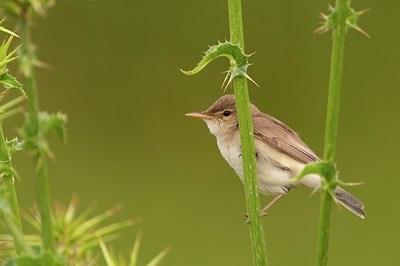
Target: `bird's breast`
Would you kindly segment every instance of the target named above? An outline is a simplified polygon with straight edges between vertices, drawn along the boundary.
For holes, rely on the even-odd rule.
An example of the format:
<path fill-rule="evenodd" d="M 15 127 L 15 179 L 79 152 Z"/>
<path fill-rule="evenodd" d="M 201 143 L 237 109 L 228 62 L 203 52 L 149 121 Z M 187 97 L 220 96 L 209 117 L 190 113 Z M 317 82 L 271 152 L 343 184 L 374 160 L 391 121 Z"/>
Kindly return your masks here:
<path fill-rule="evenodd" d="M 286 169 L 276 164 L 275 160 L 283 161 L 279 158 L 275 158 L 274 152 L 267 147 L 260 143 L 256 143 L 260 149 L 256 151 L 258 185 L 260 192 L 267 195 L 269 194 L 284 193 L 291 184 L 290 179 L 293 175 L 290 169 Z M 234 170 L 243 183 L 244 179 L 241 153 L 240 136 L 234 136 L 231 141 L 223 140 L 217 140 L 218 146 L 222 156 Z"/>

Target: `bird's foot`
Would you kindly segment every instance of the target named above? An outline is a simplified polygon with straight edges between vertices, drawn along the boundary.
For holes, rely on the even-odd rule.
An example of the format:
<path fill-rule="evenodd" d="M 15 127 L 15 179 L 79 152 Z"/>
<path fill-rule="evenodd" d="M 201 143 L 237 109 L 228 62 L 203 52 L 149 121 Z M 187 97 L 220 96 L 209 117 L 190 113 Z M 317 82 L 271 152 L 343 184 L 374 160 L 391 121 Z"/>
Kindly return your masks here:
<path fill-rule="evenodd" d="M 245 214 L 246 220 L 246 224 L 250 224 L 251 221 L 250 220 L 248 213 Z M 262 210 L 261 209 L 259 216 L 262 217 L 263 217 L 267 215 L 267 212 Z"/>

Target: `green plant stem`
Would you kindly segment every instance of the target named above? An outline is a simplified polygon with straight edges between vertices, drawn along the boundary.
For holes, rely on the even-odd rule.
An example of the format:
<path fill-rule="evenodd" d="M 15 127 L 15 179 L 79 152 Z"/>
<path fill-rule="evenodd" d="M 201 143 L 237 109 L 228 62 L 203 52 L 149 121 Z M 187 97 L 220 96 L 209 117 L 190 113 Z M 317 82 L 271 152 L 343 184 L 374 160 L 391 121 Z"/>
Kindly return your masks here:
<path fill-rule="evenodd" d="M 21 66 L 25 81 L 25 90 L 28 97 L 28 103 L 27 126 L 32 143 L 35 145 L 33 159 L 35 167 L 35 186 L 38 208 L 41 216 L 42 230 L 41 235 L 44 248 L 51 253 L 54 254 L 55 250 L 51 217 L 51 208 L 49 188 L 47 172 L 47 155 L 43 147 L 45 142 L 44 137 L 40 128 L 39 117 L 39 107 L 36 82 L 34 71 L 34 63 L 35 57 L 33 45 L 30 39 L 30 32 L 29 23 L 26 17 L 22 17 L 20 22 L 21 24 L 21 37 L 22 41 L 21 56 Z"/>
<path fill-rule="evenodd" d="M 333 35 L 333 41 L 331 57 L 329 89 L 326 124 L 325 139 L 324 160 L 329 161 L 334 161 L 336 149 L 339 113 L 339 102 L 341 86 L 342 72 L 345 36 L 346 30 L 346 16 L 348 0 L 336 0 L 336 7 L 337 17 L 336 24 Z"/>
<path fill-rule="evenodd" d="M 236 104 L 240 129 L 243 166 L 245 194 L 247 207 L 250 223 L 250 238 L 254 265 L 261 266 L 267 265 L 266 245 L 265 244 L 264 235 L 260 213 L 260 205 L 257 182 L 253 129 L 248 90 L 247 79 L 243 77 L 236 77 L 233 81 L 234 91 L 236 99 Z M 228 0 L 230 32 L 230 40 L 232 44 L 239 44 L 244 51 L 243 23 L 242 19 L 241 0 Z"/>
<path fill-rule="evenodd" d="M 20 215 L 19 210 L 19 206 L 15 187 L 14 182 L 14 176 L 10 173 L 4 173 L 2 177 L 5 186 L 5 190 L 6 195 L 4 195 L 5 200 L 7 201 L 10 207 L 12 217 L 11 220 L 15 226 L 15 230 L 18 230 L 21 235 L 22 233 L 22 227 Z M 11 168 L 11 160 L 10 156 L 5 137 L 3 131 L 1 121 L 0 124 L 0 162 L 8 168 Z M 14 240 L 15 245 L 17 254 L 20 254 L 21 250 L 20 242 L 16 238 L 15 234 L 13 234 Z"/>
<path fill-rule="evenodd" d="M 333 34 L 333 41 L 331 59 L 329 89 L 325 139 L 324 160 L 333 163 L 335 159 L 339 112 L 339 103 L 341 84 L 345 35 L 346 31 L 346 20 L 348 0 L 336 0 L 336 6 L 337 18 Z M 317 266 L 323 266 L 327 265 L 328 257 L 328 251 L 330 224 L 330 217 L 332 201 L 333 201 L 332 196 L 329 191 L 333 191 L 335 185 L 330 185 L 335 183 L 333 179 L 336 178 L 336 173 L 324 177 L 328 185 L 322 187 L 320 215 L 319 233 L 317 255 Z"/>
<path fill-rule="evenodd" d="M 3 214 L 5 222 L 12 235 L 13 236 L 16 249 L 18 256 L 19 254 L 28 255 L 33 255 L 33 253 L 29 246 L 27 244 L 20 229 L 18 225 L 12 217 L 10 217 L 10 213 L 3 211 L 2 215 Z"/>

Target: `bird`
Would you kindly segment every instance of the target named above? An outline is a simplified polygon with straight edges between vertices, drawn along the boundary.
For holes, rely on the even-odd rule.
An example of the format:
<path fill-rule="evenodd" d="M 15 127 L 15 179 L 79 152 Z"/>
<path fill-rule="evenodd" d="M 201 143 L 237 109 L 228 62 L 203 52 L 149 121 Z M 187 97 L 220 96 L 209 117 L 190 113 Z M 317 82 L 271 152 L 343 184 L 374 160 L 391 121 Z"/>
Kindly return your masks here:
<path fill-rule="evenodd" d="M 310 188 L 314 191 L 320 190 L 321 184 L 321 176 L 314 174 L 305 175 L 301 180 L 294 181 L 294 178 L 298 176 L 307 164 L 315 162 L 321 161 L 314 151 L 307 146 L 301 139 L 298 134 L 285 124 L 272 116 L 262 112 L 254 105 L 250 103 L 251 115 L 252 116 L 258 190 L 262 194 L 268 196 L 274 196 L 272 200 L 261 210 L 261 215 L 266 215 L 268 209 L 284 195 L 285 195 L 294 187 L 304 186 Z M 211 134 L 215 136 L 219 150 L 222 156 L 244 183 L 243 167 L 241 151 L 240 133 L 236 105 L 236 100 L 234 95 L 228 94 L 221 97 L 205 111 L 201 112 L 197 112 L 187 113 L 186 116 L 202 119 L 206 123 Z M 359 217 L 364 219 L 366 215 L 364 211 L 364 206 L 361 201 L 337 185 L 335 191 L 335 201 Z"/>

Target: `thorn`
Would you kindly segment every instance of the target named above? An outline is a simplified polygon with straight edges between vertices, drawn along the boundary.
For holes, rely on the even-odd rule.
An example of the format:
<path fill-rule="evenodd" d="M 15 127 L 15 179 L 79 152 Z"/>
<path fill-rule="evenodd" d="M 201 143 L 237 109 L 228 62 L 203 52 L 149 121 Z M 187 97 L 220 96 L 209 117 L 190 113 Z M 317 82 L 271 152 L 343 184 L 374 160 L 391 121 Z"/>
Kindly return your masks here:
<path fill-rule="evenodd" d="M 340 185 L 347 186 L 361 186 L 365 184 L 365 182 L 345 182 L 338 180 L 338 184 Z"/>
<path fill-rule="evenodd" d="M 333 199 L 339 210 L 342 211 L 342 207 L 338 200 L 337 201 L 336 197 L 333 197 Z"/>
<path fill-rule="evenodd" d="M 231 83 L 233 79 L 233 76 L 231 75 L 229 75 L 229 79 L 223 91 L 226 92 L 226 91 L 228 87 Z"/>
<path fill-rule="evenodd" d="M 366 38 L 371 39 L 370 35 L 365 31 L 361 28 L 357 26 L 353 26 L 354 29 L 364 35 Z"/>
<path fill-rule="evenodd" d="M 319 187 L 317 187 L 314 189 L 313 190 L 309 195 L 308 197 L 312 197 L 319 189 Z"/>
<path fill-rule="evenodd" d="M 226 91 L 226 87 L 224 90 L 224 86 L 226 82 L 227 81 L 229 76 L 230 76 L 230 74 L 229 70 L 222 73 L 227 73 L 225 77 L 221 86 L 221 90 Z"/>
<path fill-rule="evenodd" d="M 260 87 L 249 75 L 245 72 L 240 71 L 244 77 L 245 77 L 252 82 L 258 87 Z"/>
<path fill-rule="evenodd" d="M 48 70 L 52 70 L 53 68 L 53 66 L 45 62 L 39 60 L 35 60 L 34 62 L 34 66 L 44 69 Z"/>
<path fill-rule="evenodd" d="M 372 9 L 370 8 L 366 8 L 360 11 L 358 11 L 355 13 L 359 16 L 364 14 L 370 11 Z"/>
<path fill-rule="evenodd" d="M 328 20 L 328 15 L 327 15 L 322 12 L 319 14 L 319 18 L 321 18 L 323 20 Z"/>
<path fill-rule="evenodd" d="M 314 30 L 313 33 L 315 33 L 321 35 L 329 31 L 329 29 L 324 25 Z"/>

